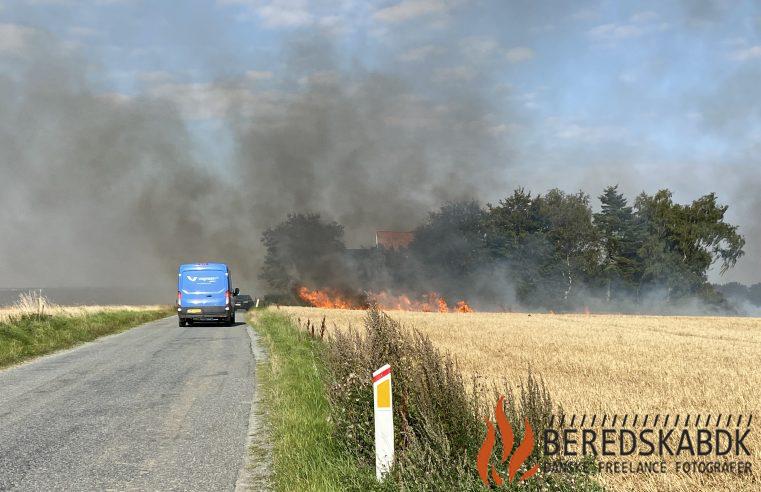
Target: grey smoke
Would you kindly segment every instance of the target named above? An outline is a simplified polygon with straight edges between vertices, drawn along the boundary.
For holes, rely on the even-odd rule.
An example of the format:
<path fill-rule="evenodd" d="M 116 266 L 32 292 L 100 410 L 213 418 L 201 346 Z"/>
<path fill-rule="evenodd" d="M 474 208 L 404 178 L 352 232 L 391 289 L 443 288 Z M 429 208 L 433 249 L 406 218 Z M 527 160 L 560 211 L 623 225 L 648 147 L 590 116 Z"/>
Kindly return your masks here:
<path fill-rule="evenodd" d="M 159 286 L 170 292 L 178 262 L 212 259 L 229 262 L 246 285 L 254 288 L 262 251 L 258 240 L 262 231 L 292 212 L 317 211 L 346 225 L 350 244 L 370 244 L 375 228 L 410 228 L 442 201 L 468 198 L 493 190 L 504 189 L 496 139 L 491 132 L 483 103 L 471 94 L 443 99 L 423 97 L 394 75 L 337 67 L 327 43 L 295 43 L 289 52 L 289 67 L 271 98 L 241 101 L 243 80 L 227 80 L 205 88 L 208 106 L 194 109 L 213 110 L 232 139 L 231 158 L 209 163 L 196 144 L 188 110 L 172 93 L 172 86 L 156 87 L 137 97 L 117 97 L 104 93 L 89 62 L 61 47 L 55 37 L 30 29 L 23 56 L 2 59 L 8 69 L 0 77 L 0 161 L 4 191 L 0 199 L 0 276 L 4 285 L 86 286 L 112 285 Z M 318 45 L 320 54 L 308 50 Z"/>

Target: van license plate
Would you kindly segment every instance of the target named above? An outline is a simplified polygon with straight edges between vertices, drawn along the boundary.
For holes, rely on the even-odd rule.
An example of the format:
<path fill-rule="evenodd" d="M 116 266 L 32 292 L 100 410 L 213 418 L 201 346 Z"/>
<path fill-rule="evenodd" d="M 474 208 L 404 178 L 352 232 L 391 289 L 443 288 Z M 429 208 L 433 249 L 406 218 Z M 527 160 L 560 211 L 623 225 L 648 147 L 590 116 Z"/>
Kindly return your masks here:
<path fill-rule="evenodd" d="M 197 314 L 202 313 L 202 311 L 201 309 L 193 308 L 187 310 L 187 313 L 192 314 Z"/>

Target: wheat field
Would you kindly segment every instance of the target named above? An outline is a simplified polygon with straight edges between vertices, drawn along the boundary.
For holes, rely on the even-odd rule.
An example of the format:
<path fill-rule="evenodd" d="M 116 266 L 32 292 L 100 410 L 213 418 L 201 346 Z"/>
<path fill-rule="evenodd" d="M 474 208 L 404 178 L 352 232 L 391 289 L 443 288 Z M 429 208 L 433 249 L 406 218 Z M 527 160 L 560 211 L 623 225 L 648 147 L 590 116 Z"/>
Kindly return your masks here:
<path fill-rule="evenodd" d="M 553 398 L 569 414 L 702 414 L 754 414 L 754 419 L 760 419 L 761 395 L 761 318 L 558 314 L 498 313 L 433 313 L 390 311 L 389 315 L 404 325 L 425 332 L 437 346 L 455 356 L 463 372 L 487 382 L 518 384 L 530 371 L 543 378 Z M 747 442 L 754 474 L 741 476 L 724 474 L 680 474 L 674 471 L 664 474 L 602 474 L 600 480 L 611 490 L 683 491 L 706 490 L 761 490 L 761 436 L 754 423 Z M 308 320 L 319 325 L 324 315 L 328 331 L 350 327 L 361 328 L 364 311 L 289 307 L 281 309 L 303 323 Z"/>
<path fill-rule="evenodd" d="M 99 305 L 97 306 L 55 306 L 45 310 L 44 314 L 51 315 L 74 316 L 79 316 L 101 312 L 122 311 L 157 311 L 166 310 L 168 306 L 160 305 Z M 3 322 L 29 313 L 14 307 L 0 307 L 0 322 Z"/>
<path fill-rule="evenodd" d="M 48 315 L 71 316 L 80 316 L 107 311 L 154 311 L 165 310 L 167 306 L 153 305 L 108 305 L 86 306 L 63 306 L 52 303 L 44 296 L 35 291 L 31 291 L 27 293 L 22 293 L 17 301 L 12 306 L 0 307 L 0 322 L 5 322 L 26 315 Z"/>

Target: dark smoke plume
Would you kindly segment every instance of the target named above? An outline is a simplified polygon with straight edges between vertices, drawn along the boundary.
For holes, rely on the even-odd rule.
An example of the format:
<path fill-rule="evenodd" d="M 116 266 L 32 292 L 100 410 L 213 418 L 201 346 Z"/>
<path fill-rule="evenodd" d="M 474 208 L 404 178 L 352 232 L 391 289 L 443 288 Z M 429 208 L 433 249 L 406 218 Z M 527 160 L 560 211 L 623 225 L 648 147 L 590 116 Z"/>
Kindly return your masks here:
<path fill-rule="evenodd" d="M 229 262 L 246 288 L 254 287 L 261 258 L 260 233 L 292 212 L 315 210 L 346 225 L 350 242 L 370 244 L 375 228 L 410 228 L 443 201 L 467 198 L 499 189 L 501 172 L 497 146 L 482 101 L 474 94 L 423 97 L 397 76 L 355 68 L 339 69 L 325 43 L 298 42 L 289 51 L 289 70 L 269 97 L 248 98 L 242 79 L 206 85 L 201 110 L 210 110 L 233 140 L 231 156 L 212 163 L 201 157 L 179 89 L 168 84 L 129 98 L 104 93 L 91 62 L 63 46 L 52 36 L 33 29 L 24 32 L 24 53 L 4 57 L 0 85 L 0 162 L 4 191 L 0 199 L 0 275 L 5 286 L 151 286 L 171 294 L 176 265 L 183 261 L 216 260 Z M 311 45 L 322 46 L 321 53 L 304 52 Z"/>

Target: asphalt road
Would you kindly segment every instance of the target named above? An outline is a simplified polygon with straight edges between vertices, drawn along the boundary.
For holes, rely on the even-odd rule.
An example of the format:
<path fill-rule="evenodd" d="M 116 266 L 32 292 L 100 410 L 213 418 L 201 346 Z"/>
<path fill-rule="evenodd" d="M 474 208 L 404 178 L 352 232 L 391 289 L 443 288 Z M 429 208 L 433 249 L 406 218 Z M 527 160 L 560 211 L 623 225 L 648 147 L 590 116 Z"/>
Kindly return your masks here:
<path fill-rule="evenodd" d="M 0 490 L 232 490 L 243 463 L 252 397 L 254 362 L 245 323 L 232 327 L 200 326 L 179 328 L 175 317 L 146 324 L 123 333 L 0 372 Z"/>

